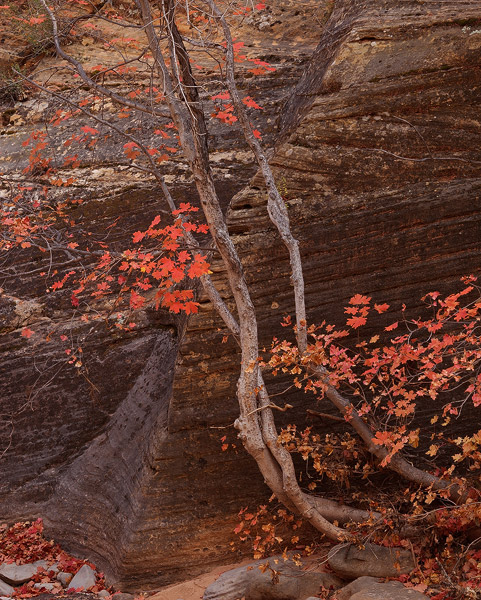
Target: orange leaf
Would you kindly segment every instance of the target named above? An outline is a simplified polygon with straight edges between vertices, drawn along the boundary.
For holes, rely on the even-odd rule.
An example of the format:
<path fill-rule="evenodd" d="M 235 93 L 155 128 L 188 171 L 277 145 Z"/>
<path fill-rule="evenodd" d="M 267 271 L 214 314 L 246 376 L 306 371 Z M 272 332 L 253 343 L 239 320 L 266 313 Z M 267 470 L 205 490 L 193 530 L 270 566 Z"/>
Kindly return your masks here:
<path fill-rule="evenodd" d="M 349 305 L 350 304 L 358 305 L 369 304 L 371 297 L 364 296 L 360 294 L 356 294 L 356 295 L 352 297 L 349 301 Z"/>
<path fill-rule="evenodd" d="M 203 275 L 208 273 L 209 268 L 209 264 L 205 260 L 206 257 L 201 255 L 197 255 L 194 257 L 194 261 L 191 265 L 188 271 L 188 275 L 191 279 L 196 277 L 200 277 Z"/>
<path fill-rule="evenodd" d="M 88 133 L 94 135 L 98 134 L 100 132 L 95 128 L 93 128 L 88 126 L 84 126 L 80 128 L 84 133 Z"/>
<path fill-rule="evenodd" d="M 353 317 L 348 319 L 346 323 L 354 329 L 359 327 L 365 325 L 367 321 L 365 317 L 359 316 L 355 317 Z"/>

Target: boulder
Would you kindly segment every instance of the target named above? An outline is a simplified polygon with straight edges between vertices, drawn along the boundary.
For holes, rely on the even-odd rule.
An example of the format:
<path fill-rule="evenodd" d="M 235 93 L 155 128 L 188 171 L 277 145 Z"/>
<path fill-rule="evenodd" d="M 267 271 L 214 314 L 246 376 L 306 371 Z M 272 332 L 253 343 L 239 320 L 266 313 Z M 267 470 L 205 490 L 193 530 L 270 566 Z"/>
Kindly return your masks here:
<path fill-rule="evenodd" d="M 70 573 L 64 572 L 59 572 L 57 575 L 57 580 L 65 587 L 69 584 L 73 577 L 74 576 Z"/>
<path fill-rule="evenodd" d="M 13 596 L 14 592 L 15 591 L 13 587 L 1 580 L 0 581 L 0 595 L 9 597 Z"/>
<path fill-rule="evenodd" d="M 336 592 L 335 596 L 335 600 L 349 600 L 351 596 L 358 592 L 367 588 L 373 587 L 374 585 L 379 583 L 379 579 L 373 577 L 367 576 L 361 576 L 342 588 Z"/>
<path fill-rule="evenodd" d="M 55 565 L 49 566 L 48 561 L 44 560 L 39 560 L 32 563 L 18 565 L 15 563 L 2 563 L 0 566 L 0 578 L 9 584 L 14 585 L 21 585 L 29 581 L 37 572 L 38 568 L 42 567 L 48 570 L 56 570 L 57 566 Z"/>
<path fill-rule="evenodd" d="M 268 570 L 264 573 L 258 570 L 252 573 L 245 592 L 245 600 L 304 600 L 314 594 L 320 593 L 322 588 L 327 589 L 336 589 L 343 584 L 341 580 L 332 574 L 320 572 L 287 572 L 274 579 L 271 572 Z"/>
<path fill-rule="evenodd" d="M 427 596 L 413 589 L 408 588 L 398 581 L 392 581 L 385 583 L 379 582 L 376 578 L 365 576 L 355 580 L 337 592 L 335 596 L 335 600 L 426 600 Z"/>
<path fill-rule="evenodd" d="M 205 590 L 203 600 L 237 600 L 241 598 L 248 600 L 304 600 L 309 597 L 320 592 L 321 588 L 332 589 L 337 589 L 342 585 L 342 581 L 337 577 L 326 572 L 304 571 L 290 560 L 286 561 L 280 557 L 272 557 L 265 560 L 260 560 L 245 566 L 228 571 L 221 576 Z M 258 567 L 268 564 L 268 568 L 264 570 Z"/>
<path fill-rule="evenodd" d="M 379 546 L 375 544 L 367 543 L 362 549 L 354 545 L 338 544 L 331 549 L 328 555 L 328 564 L 335 573 L 342 577 L 353 579 L 364 576 L 377 577 L 395 577 L 404 573 L 408 573 L 414 569 L 415 565 L 413 557 L 410 551 L 402 548 L 390 548 Z"/>
<path fill-rule="evenodd" d="M 87 565 L 83 565 L 76 574 L 71 581 L 69 585 L 69 589 L 74 589 L 76 590 L 81 589 L 85 591 L 89 590 L 96 582 L 96 576 L 95 572 L 91 567 Z"/>

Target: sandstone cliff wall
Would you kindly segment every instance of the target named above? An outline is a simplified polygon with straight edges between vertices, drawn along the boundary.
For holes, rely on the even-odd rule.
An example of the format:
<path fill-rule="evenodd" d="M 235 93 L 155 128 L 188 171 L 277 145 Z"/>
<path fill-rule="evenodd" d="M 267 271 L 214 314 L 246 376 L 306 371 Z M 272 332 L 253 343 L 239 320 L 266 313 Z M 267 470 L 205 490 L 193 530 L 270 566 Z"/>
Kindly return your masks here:
<path fill-rule="evenodd" d="M 272 162 L 302 249 L 310 320 L 341 320 L 343 303 L 355 292 L 367 293 L 380 300 L 414 306 L 420 295 L 433 288 L 449 287 L 462 274 L 480 270 L 479 245 L 481 239 L 480 116 L 481 1 L 336 0 L 328 22 L 294 32 L 291 62 L 279 62 L 290 52 L 288 29 L 261 33 L 270 53 L 277 53 L 280 70 L 272 80 L 253 84 L 270 100 L 264 119 L 269 139 L 279 136 Z M 92 353 L 89 378 L 99 390 L 94 395 L 88 382 L 62 373 L 46 387 L 35 385 L 35 360 L 56 364 L 40 341 L 34 350 L 18 337 L 18 327 L 32 323 L 45 334 L 53 320 L 71 328 L 68 311 L 55 308 L 27 275 L 12 283 L 3 298 L 2 376 L 4 472 L 0 496 L 6 519 L 43 515 L 53 536 L 74 550 L 92 556 L 121 586 L 134 588 L 160 585 L 199 572 L 231 555 L 229 547 L 235 515 L 241 506 L 256 504 L 267 493 L 252 461 L 244 452 L 221 453 L 218 427 L 231 425 L 236 415 L 235 386 L 238 369 L 238 352 L 231 342 L 222 345 L 223 327 L 206 300 L 199 314 L 182 323 L 162 314 L 145 315 L 138 333 L 114 336 L 100 329 L 90 332 L 78 323 L 77 336 L 87 336 L 86 350 Z M 261 180 L 254 172 L 248 156 L 232 136 L 218 132 L 215 158 L 220 190 L 225 203 L 238 191 L 228 210 L 229 225 L 244 262 L 258 312 L 262 338 L 267 344 L 283 315 L 293 310 L 286 254 L 267 218 Z M 101 158 L 85 156 L 82 168 L 90 199 L 83 219 L 91 219 L 101 205 L 103 214 L 123 213 L 125 237 L 156 212 L 157 192 L 149 181 L 120 181 L 114 171 L 116 150 L 114 145 Z M 22 163 L 21 141 L 28 135 L 28 124 L 4 137 L 9 158 L 1 167 L 14 173 Z M 191 194 L 191 182 L 172 164 L 170 175 L 183 177 L 176 191 L 180 198 Z M 288 393 L 283 397 L 302 413 L 307 400 Z M 221 264 L 212 264 L 219 289 L 226 295 Z M 285 2 L 282 6 L 295 22 L 293 3 Z M 273 121 L 285 97 L 276 129 Z M 29 398 L 33 403 L 18 413 Z M 91 168 L 99 168 L 97 182 Z"/>

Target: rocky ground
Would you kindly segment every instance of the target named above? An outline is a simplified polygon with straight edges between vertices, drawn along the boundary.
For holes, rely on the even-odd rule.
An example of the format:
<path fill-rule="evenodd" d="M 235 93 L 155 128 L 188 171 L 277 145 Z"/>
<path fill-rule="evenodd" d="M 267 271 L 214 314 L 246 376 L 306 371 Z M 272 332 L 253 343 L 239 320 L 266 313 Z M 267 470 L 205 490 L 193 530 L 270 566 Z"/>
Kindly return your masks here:
<path fill-rule="evenodd" d="M 238 565 L 224 566 L 191 580 L 164 589 L 149 596 L 149 600 L 311 600 L 318 598 L 338 600 L 420 600 L 429 598 L 412 587 L 406 587 L 399 581 L 386 581 L 386 577 L 398 577 L 415 569 L 415 563 L 411 552 L 404 549 L 393 549 L 369 544 L 362 550 L 341 545 L 333 547 L 327 555 L 315 554 L 302 561 L 279 556 Z M 103 586 L 101 576 L 89 565 L 83 564 L 75 574 L 60 570 L 58 563 L 42 560 L 20 565 L 13 563 L 0 563 L 0 599 L 7 600 L 13 597 L 27 598 L 33 596 L 40 600 L 67 598 L 82 600 L 141 600 L 145 594 L 132 595 L 114 591 Z M 74 572 L 77 567 L 69 570 Z"/>
<path fill-rule="evenodd" d="M 42 521 L 0 525 L 0 600 L 35 598 L 39 600 L 70 598 L 74 600 L 200 600 L 313 600 L 317 598 L 333 600 L 422 600 L 432 597 L 439 600 L 465 597 L 475 599 L 477 594 L 475 584 L 442 586 L 439 579 L 432 578 L 417 548 L 413 546 L 393 547 L 367 543 L 362 547 L 349 544 L 325 545 L 308 555 L 292 552 L 231 565 L 224 565 L 193 579 L 189 579 L 185 570 L 183 582 L 156 591 L 131 593 L 123 593 L 106 582 L 103 574 L 91 563 L 68 554 L 59 545 L 44 538 Z M 478 582 L 481 570 L 478 565 Z M 481 550 L 476 558 L 481 559 Z"/>

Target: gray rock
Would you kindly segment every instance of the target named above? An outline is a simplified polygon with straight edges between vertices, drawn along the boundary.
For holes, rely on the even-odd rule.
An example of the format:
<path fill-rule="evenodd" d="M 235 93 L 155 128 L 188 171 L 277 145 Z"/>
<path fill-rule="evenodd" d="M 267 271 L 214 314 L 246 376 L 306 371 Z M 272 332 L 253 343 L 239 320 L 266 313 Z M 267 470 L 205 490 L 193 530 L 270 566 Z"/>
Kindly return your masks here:
<path fill-rule="evenodd" d="M 96 584 L 96 576 L 95 572 L 92 568 L 87 565 L 83 565 L 72 579 L 69 584 L 69 589 L 81 589 L 85 591 L 89 590 L 92 586 Z"/>
<path fill-rule="evenodd" d="M 322 588 L 338 588 L 340 584 L 340 580 L 336 577 L 328 573 L 302 572 L 281 574 L 276 581 L 273 581 L 272 575 L 268 570 L 264 573 L 258 570 L 252 576 L 248 584 L 245 594 L 245 600 L 304 600 L 314 594 L 320 593 Z"/>
<path fill-rule="evenodd" d="M 73 577 L 74 576 L 70 573 L 64 572 L 59 572 L 56 577 L 59 582 L 65 587 L 70 583 Z"/>
<path fill-rule="evenodd" d="M 428 600 L 429 597 L 415 590 L 406 587 L 400 582 L 392 581 L 385 583 L 379 583 L 374 586 L 358 592 L 356 594 L 352 595 L 350 600 Z"/>
<path fill-rule="evenodd" d="M 46 564 L 48 565 L 44 567 L 47 572 L 51 572 L 51 570 L 54 574 L 58 574 L 59 570 L 58 564 L 56 563 L 50 564 L 52 565 Z M 37 561 L 40 562 L 46 562 L 44 561 Z"/>
<path fill-rule="evenodd" d="M 110 594 L 107 590 L 103 589 L 98 592 L 97 595 L 102 598 L 105 598 L 110 596 Z"/>
<path fill-rule="evenodd" d="M 329 565 L 335 573 L 342 577 L 353 579 L 364 576 L 379 577 L 395 577 L 401 574 L 411 572 L 415 567 L 414 561 L 410 551 L 400 548 L 389 548 L 368 543 L 361 549 L 354 545 L 338 544 L 331 549 L 328 555 L 328 561 Z"/>
<path fill-rule="evenodd" d="M 0 595 L 9 597 L 13 596 L 14 592 L 15 591 L 13 587 L 1 580 L 0 581 Z"/>
<path fill-rule="evenodd" d="M 43 567 L 47 570 L 58 570 L 57 564 L 50 566 L 47 560 L 39 560 L 32 563 L 22 565 L 18 565 L 15 563 L 2 563 L 0 566 L 0 578 L 4 581 L 12 585 L 20 585 L 27 582 L 36 574 L 39 567 Z"/>
<path fill-rule="evenodd" d="M 241 598 L 248 600 L 303 600 L 319 592 L 321 587 L 338 589 L 343 583 L 337 576 L 322 572 L 304 572 L 291 561 L 286 561 L 281 557 L 272 557 L 268 559 L 256 561 L 250 564 L 224 573 L 212 584 L 204 592 L 203 600 L 237 600 Z M 268 563 L 270 567 L 263 572 L 259 569 L 259 565 L 264 565 Z M 277 581 L 273 583 L 272 570 L 278 573 Z"/>
<path fill-rule="evenodd" d="M 405 587 L 400 581 L 391 581 L 383 584 L 373 577 L 364 576 L 357 579 L 337 592 L 335 596 L 335 600 L 427 600 L 428 597 L 418 591 Z"/>
<path fill-rule="evenodd" d="M 336 592 L 335 596 L 335 600 L 349 600 L 353 594 L 379 583 L 379 579 L 373 577 L 367 576 L 363 576 L 356 579 Z"/>
<path fill-rule="evenodd" d="M 118 600 L 134 600 L 134 595 L 127 593 L 117 592 L 119 593 L 114 594 L 113 599 Z"/>
<path fill-rule="evenodd" d="M 34 583 L 33 587 L 40 590 L 40 589 L 44 589 L 49 592 L 52 592 L 55 588 L 56 587 L 54 583 L 50 582 L 46 582 L 42 583 Z"/>

